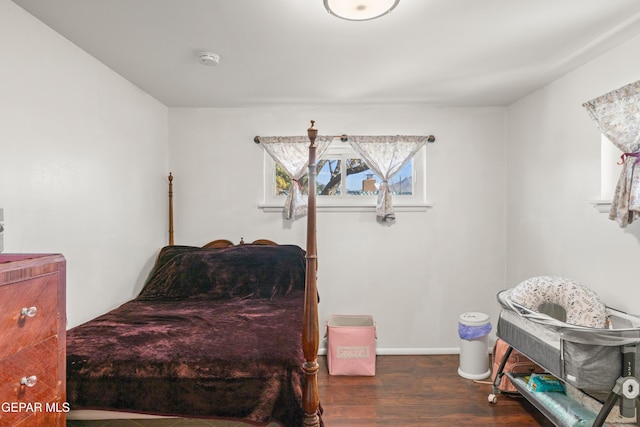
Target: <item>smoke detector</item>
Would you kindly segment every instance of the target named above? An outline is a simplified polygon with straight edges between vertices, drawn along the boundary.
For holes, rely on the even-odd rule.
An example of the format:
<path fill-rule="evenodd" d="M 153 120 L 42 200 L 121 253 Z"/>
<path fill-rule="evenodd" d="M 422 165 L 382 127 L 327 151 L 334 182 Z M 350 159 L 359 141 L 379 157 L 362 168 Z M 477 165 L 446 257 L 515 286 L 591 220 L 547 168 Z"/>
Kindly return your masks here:
<path fill-rule="evenodd" d="M 211 52 L 200 52 L 198 56 L 201 64 L 209 66 L 217 66 L 220 60 L 220 56 L 218 54 Z"/>

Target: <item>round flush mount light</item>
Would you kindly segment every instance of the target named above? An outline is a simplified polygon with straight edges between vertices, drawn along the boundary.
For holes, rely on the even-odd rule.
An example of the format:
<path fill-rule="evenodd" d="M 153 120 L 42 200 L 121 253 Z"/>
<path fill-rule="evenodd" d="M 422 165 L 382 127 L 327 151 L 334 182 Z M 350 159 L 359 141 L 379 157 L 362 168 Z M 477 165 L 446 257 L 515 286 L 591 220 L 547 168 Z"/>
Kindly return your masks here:
<path fill-rule="evenodd" d="M 400 0 L 324 0 L 324 5 L 328 12 L 337 17 L 348 20 L 361 21 L 374 19 L 382 16 L 392 11 L 398 4 Z"/>
<path fill-rule="evenodd" d="M 211 52 L 200 52 L 198 56 L 201 64 L 209 66 L 217 66 L 220 60 L 220 56 L 218 54 Z"/>

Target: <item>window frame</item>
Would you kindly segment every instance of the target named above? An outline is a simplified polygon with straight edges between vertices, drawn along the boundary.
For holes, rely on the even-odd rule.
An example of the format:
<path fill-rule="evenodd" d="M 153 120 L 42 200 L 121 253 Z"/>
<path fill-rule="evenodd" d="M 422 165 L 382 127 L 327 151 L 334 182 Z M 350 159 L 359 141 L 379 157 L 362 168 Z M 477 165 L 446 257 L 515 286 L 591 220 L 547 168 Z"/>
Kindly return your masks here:
<path fill-rule="evenodd" d="M 619 164 L 621 152 L 619 148 L 614 144 L 602 133 L 600 133 L 600 192 L 599 197 L 589 200 L 588 203 L 592 205 L 601 213 L 609 214 L 613 200 L 615 189 L 621 173 L 621 165 Z"/>
<path fill-rule="evenodd" d="M 399 211 L 407 210 L 412 211 L 423 211 L 433 206 L 426 198 L 426 144 L 413 156 L 412 167 L 412 195 L 405 195 L 393 194 L 393 200 L 394 208 Z M 349 194 L 346 188 L 346 174 L 343 173 L 341 179 L 341 195 L 316 195 L 316 204 L 319 211 L 352 211 L 375 210 L 378 195 L 359 195 Z M 264 201 L 258 207 L 266 211 L 282 211 L 286 195 L 276 195 L 276 186 L 275 181 L 276 163 L 265 150 L 264 155 L 263 181 L 264 187 Z M 334 141 L 317 160 L 326 159 L 339 159 L 343 162 L 341 166 L 343 169 L 347 158 L 362 158 L 349 144 L 344 142 Z"/>
<path fill-rule="evenodd" d="M 614 144 L 603 134 L 601 134 L 601 188 L 600 199 L 612 201 L 614 195 L 616 186 L 621 172 L 620 157 L 622 153 L 620 149 Z"/>

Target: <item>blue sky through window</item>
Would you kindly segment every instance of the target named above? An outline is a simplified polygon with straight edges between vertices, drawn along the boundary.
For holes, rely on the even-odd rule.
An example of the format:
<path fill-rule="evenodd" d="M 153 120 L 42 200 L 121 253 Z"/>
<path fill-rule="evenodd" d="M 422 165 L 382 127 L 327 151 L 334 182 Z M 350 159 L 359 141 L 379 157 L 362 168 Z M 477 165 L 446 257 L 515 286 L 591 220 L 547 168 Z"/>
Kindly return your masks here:
<path fill-rule="evenodd" d="M 397 193 L 411 193 L 412 189 L 412 159 L 391 179 L 391 184 L 392 192 Z M 363 190 L 362 185 L 363 180 L 366 179 L 369 174 L 374 174 L 371 170 L 366 171 L 355 174 L 348 175 L 346 183 L 348 192 L 359 192 Z M 324 168 L 318 171 L 317 180 L 318 184 L 327 184 L 331 176 L 327 161 Z M 377 184 L 381 183 L 381 178 L 375 174 L 374 175 Z"/>

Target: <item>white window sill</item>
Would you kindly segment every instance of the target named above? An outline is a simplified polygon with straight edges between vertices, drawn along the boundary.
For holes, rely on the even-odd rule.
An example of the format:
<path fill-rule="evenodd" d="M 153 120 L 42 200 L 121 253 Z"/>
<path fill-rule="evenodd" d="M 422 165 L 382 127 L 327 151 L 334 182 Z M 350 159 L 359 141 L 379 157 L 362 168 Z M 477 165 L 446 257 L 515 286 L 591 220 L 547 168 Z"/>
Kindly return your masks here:
<path fill-rule="evenodd" d="M 601 200 L 590 200 L 588 203 L 595 207 L 600 213 L 609 213 L 611 208 L 612 202 L 611 200 L 605 200 L 599 199 Z"/>
<path fill-rule="evenodd" d="M 346 204 L 318 204 L 316 207 L 318 212 L 376 212 L 376 205 Z M 434 206 L 430 201 L 425 203 L 405 204 L 394 204 L 394 212 L 425 212 Z M 264 203 L 258 205 L 258 208 L 263 210 L 266 213 L 283 213 L 283 204 L 270 204 Z"/>

